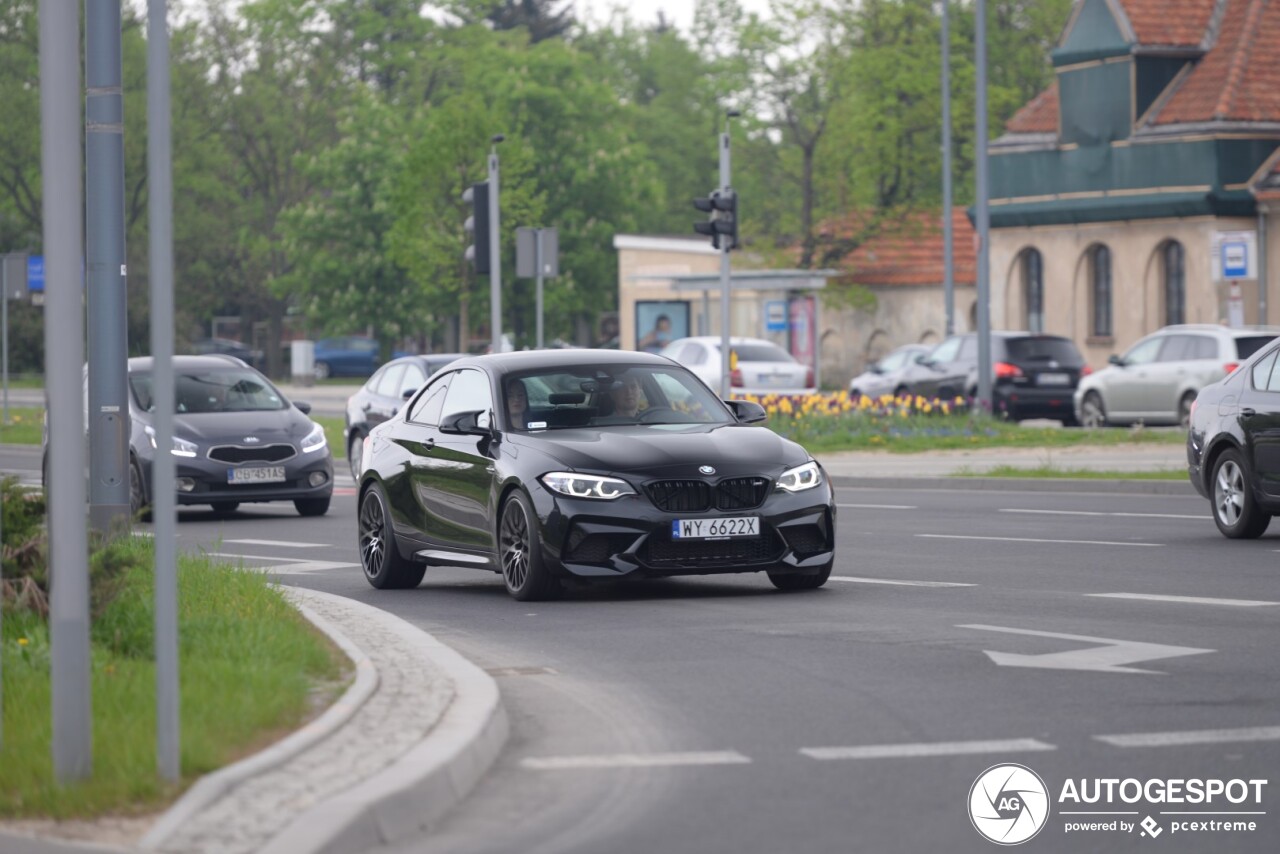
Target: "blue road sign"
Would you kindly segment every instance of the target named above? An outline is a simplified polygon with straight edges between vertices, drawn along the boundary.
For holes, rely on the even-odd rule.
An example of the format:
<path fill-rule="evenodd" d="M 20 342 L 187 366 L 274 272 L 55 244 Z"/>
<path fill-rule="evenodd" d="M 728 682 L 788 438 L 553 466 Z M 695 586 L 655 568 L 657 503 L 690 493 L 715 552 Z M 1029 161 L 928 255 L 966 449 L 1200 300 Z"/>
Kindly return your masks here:
<path fill-rule="evenodd" d="M 27 272 L 28 290 L 35 292 L 43 292 L 45 288 L 44 261 L 43 256 L 37 255 L 28 256 L 27 265 Z"/>
<path fill-rule="evenodd" d="M 779 332 L 786 331 L 788 326 L 787 309 L 787 304 L 785 300 L 769 300 L 764 303 L 765 325 L 766 332 Z"/>

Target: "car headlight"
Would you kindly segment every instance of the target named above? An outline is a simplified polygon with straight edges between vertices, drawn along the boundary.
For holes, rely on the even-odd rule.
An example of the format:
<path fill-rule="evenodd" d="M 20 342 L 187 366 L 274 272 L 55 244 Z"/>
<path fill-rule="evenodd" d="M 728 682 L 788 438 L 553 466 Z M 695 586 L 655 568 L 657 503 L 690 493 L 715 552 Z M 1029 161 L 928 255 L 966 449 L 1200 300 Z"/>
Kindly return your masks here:
<path fill-rule="evenodd" d="M 184 439 L 174 436 L 172 439 L 171 453 L 176 456 L 191 458 L 196 457 L 198 452 L 198 446 L 194 443 Z M 152 448 L 157 448 L 156 436 L 156 432 L 152 426 L 146 425 L 143 429 L 150 441 Z"/>
<path fill-rule="evenodd" d="M 635 495 L 635 491 L 627 482 L 617 478 L 568 472 L 552 472 L 543 475 L 540 480 L 546 487 L 554 492 L 571 497 L 610 500 L 626 495 Z"/>
<path fill-rule="evenodd" d="M 776 485 L 780 489 L 793 493 L 813 488 L 819 486 L 823 481 L 822 473 L 816 461 L 811 460 L 804 464 L 787 470 L 779 478 Z"/>
<path fill-rule="evenodd" d="M 303 453 L 311 453 L 322 449 L 326 446 L 327 441 L 324 429 L 321 425 L 315 424 L 313 428 L 301 442 L 301 449 Z"/>

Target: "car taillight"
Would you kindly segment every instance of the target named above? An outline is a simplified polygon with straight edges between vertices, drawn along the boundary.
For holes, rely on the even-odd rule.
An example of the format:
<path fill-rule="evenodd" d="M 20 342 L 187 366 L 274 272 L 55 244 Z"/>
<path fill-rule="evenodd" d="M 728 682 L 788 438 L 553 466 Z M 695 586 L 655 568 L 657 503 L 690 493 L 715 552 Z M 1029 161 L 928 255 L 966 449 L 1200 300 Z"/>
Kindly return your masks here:
<path fill-rule="evenodd" d="M 1011 378 L 1023 376 L 1023 371 L 1015 365 L 1003 362 L 997 362 L 994 367 L 996 378 Z"/>
<path fill-rule="evenodd" d="M 1082 377 L 1090 375 L 1093 372 L 1091 367 L 1087 365 L 1084 365 L 1081 370 L 1080 375 Z"/>
<path fill-rule="evenodd" d="M 805 383 L 805 387 L 810 387 L 814 386 L 815 374 L 814 370 L 812 368 L 808 368 L 806 372 Z"/>
<path fill-rule="evenodd" d="M 1224 364 L 1224 369 L 1227 375 L 1231 374 L 1239 367 L 1239 363 L 1235 362 L 1231 362 Z"/>
<path fill-rule="evenodd" d="M 730 374 L 730 385 L 733 387 L 743 387 L 744 385 L 743 375 L 741 369 L 733 369 Z"/>

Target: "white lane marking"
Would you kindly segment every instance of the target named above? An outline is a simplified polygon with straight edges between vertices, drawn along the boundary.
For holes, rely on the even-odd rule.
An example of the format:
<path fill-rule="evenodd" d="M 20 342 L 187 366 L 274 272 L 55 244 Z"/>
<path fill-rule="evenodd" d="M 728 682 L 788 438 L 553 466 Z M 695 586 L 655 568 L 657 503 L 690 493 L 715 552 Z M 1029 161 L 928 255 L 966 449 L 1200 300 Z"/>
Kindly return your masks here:
<path fill-rule="evenodd" d="M 1164 544 L 1139 542 L 1096 541 L 1088 540 L 1003 537 L 993 536 L 935 534 L 916 534 L 915 536 L 921 538 L 947 539 L 1034 543 L 1115 546 L 1156 547 L 1163 547 Z"/>
<path fill-rule="evenodd" d="M 275 540 L 255 539 L 229 539 L 222 542 L 249 545 L 258 545 L 271 547 L 290 548 L 307 548 L 330 547 L 326 544 L 321 544 L 305 542 L 296 542 Z"/>
<path fill-rule="evenodd" d="M 1003 513 L 1038 514 L 1101 517 L 1152 518 L 1190 520 L 1212 520 L 1208 514 L 1176 514 L 1154 513 L 1122 512 L 1091 511 L 1045 509 L 1016 508 L 1007 508 L 997 511 Z"/>
<path fill-rule="evenodd" d="M 930 587 L 944 588 L 949 587 L 968 587 L 977 586 L 976 584 L 951 582 L 902 580 L 847 576 L 830 576 L 828 581 L 903 586 Z"/>
<path fill-rule="evenodd" d="M 269 562 L 268 566 L 246 566 L 247 569 L 276 574 L 294 574 L 357 567 L 358 563 L 287 558 L 279 556 L 250 555 L 220 552 L 201 552 L 205 556 L 232 560 Z"/>
<path fill-rule="evenodd" d="M 816 760 L 872 759 L 879 758 L 910 758 L 1024 751 L 1042 751 L 1055 750 L 1057 746 L 1030 738 L 1021 739 L 870 745 L 834 747 L 801 748 L 799 752 Z"/>
<path fill-rule="evenodd" d="M 1067 670 L 1082 670 L 1115 673 L 1156 674 L 1160 672 L 1126 666 L 1136 663 L 1167 658 L 1209 653 L 1215 650 L 1032 630 L 988 625 L 975 624 L 956 626 L 960 628 L 1059 639 L 1099 645 L 1071 651 L 1042 654 L 1018 654 L 984 650 L 985 654 L 997 665 Z"/>
<path fill-rule="evenodd" d="M 1266 726 L 1229 729 L 1224 729 L 1100 735 L 1095 735 L 1094 739 L 1116 747 L 1127 748 L 1156 747 L 1264 741 L 1280 741 L 1280 726 Z"/>
<path fill-rule="evenodd" d="M 520 763 L 522 767 L 533 770 L 558 770 L 700 766 L 750 763 L 751 759 L 735 751 L 703 752 L 680 752 L 641 754 L 629 753 L 594 755 L 577 755 L 523 758 Z"/>
<path fill-rule="evenodd" d="M 1141 600 L 1190 604 L 1199 604 L 1244 607 L 1277 606 L 1280 602 L 1257 600 L 1231 599 L 1222 598 L 1130 593 L 1116 592 L 1118 593 L 1105 593 L 1083 594 L 1090 597 Z"/>
<path fill-rule="evenodd" d="M 838 503 L 837 508 L 866 509 L 907 510 L 917 509 L 917 506 L 913 505 L 877 504 Z"/>

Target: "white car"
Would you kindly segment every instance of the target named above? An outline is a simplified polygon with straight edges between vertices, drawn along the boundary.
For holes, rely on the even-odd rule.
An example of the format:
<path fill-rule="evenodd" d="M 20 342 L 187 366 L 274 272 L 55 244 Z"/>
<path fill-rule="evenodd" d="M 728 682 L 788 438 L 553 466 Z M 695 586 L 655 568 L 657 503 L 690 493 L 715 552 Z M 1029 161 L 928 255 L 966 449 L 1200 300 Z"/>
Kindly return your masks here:
<path fill-rule="evenodd" d="M 750 394 L 760 396 L 771 394 L 802 395 L 816 393 L 813 369 L 801 363 L 773 342 L 764 339 L 733 337 L 730 341 L 731 350 L 737 355 L 736 369 L 730 373 L 730 395 Z M 722 372 L 721 338 L 717 336 L 699 336 L 679 339 L 668 344 L 660 353 L 689 369 L 718 394 Z"/>

